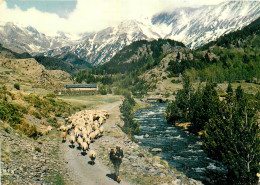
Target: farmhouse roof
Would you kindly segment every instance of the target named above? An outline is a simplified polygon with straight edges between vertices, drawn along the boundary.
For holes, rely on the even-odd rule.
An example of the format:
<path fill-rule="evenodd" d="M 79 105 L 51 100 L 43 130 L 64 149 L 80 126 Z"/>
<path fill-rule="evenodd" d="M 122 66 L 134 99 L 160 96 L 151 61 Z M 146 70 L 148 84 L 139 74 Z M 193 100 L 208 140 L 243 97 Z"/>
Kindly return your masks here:
<path fill-rule="evenodd" d="M 97 88 L 98 86 L 96 83 L 94 84 L 68 84 L 67 83 L 66 88 Z"/>

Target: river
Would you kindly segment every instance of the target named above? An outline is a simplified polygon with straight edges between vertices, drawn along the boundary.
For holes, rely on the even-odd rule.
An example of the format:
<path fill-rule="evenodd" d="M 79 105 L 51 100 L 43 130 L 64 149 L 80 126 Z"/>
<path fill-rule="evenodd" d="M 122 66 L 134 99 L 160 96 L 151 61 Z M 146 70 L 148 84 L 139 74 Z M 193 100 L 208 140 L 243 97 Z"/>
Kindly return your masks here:
<path fill-rule="evenodd" d="M 169 166 L 173 167 L 182 172 L 189 177 L 192 178 L 205 181 L 205 179 L 213 185 L 214 180 L 208 178 L 216 178 L 212 173 L 221 174 L 226 171 L 222 164 L 218 162 L 207 157 L 201 147 L 202 143 L 199 141 L 199 137 L 194 135 L 183 129 L 167 124 L 163 114 L 166 110 L 167 104 L 165 103 L 153 103 L 151 107 L 139 110 L 135 114 L 135 120 L 139 120 L 141 131 L 139 135 L 135 137 L 142 147 L 146 148 L 150 151 L 154 148 L 161 148 L 163 152 L 159 153 L 153 153 L 169 163 Z M 150 137 L 144 137 L 147 133 Z"/>

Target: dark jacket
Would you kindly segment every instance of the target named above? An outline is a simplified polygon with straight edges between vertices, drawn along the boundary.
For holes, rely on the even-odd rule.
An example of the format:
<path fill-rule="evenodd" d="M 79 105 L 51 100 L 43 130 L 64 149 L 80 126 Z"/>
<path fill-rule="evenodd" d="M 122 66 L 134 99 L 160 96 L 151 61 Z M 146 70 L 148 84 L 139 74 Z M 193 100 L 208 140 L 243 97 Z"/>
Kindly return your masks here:
<path fill-rule="evenodd" d="M 118 150 L 117 148 L 115 155 L 116 162 L 120 163 L 121 165 L 122 161 L 123 156 L 124 158 L 123 151 L 124 150 L 120 149 Z"/>

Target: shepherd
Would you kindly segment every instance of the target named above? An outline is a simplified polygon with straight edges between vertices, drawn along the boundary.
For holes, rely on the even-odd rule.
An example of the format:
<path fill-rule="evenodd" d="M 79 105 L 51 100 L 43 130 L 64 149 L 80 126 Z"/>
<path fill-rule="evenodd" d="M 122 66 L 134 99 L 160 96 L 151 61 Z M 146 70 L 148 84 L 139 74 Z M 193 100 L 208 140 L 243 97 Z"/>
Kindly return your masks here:
<path fill-rule="evenodd" d="M 122 160 L 123 156 L 124 158 L 123 151 L 120 147 L 121 146 L 116 146 L 116 151 L 115 149 L 111 149 L 110 154 L 110 159 L 114 166 L 115 172 L 115 179 L 118 183 L 119 182 L 121 181 L 119 173 L 119 168 L 122 162 Z"/>

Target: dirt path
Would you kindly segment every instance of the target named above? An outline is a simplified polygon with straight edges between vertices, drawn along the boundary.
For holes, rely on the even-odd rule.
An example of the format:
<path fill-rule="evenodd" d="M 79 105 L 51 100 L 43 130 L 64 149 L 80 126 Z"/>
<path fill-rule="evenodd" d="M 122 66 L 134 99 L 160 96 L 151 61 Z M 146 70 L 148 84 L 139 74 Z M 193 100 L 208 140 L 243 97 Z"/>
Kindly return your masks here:
<path fill-rule="evenodd" d="M 62 156 L 67 163 L 67 167 L 70 169 L 71 178 L 75 181 L 71 184 L 90 185 L 114 185 L 119 184 L 114 181 L 111 177 L 113 170 L 102 164 L 98 154 L 94 165 L 89 164 L 90 159 L 89 159 L 88 155 L 81 155 L 81 151 L 76 148 L 78 147 L 72 148 L 69 147 L 69 142 L 61 144 L 61 148 L 60 148 Z M 106 131 L 116 128 L 116 124 L 119 120 L 119 105 L 121 104 L 121 100 L 117 102 L 111 103 L 95 108 L 102 110 L 108 110 L 111 114 L 109 118 L 104 125 Z M 103 137 L 101 137 L 95 142 L 90 145 L 90 149 L 95 149 L 99 147 L 99 144 Z M 124 185 L 131 184 L 127 182 L 122 180 L 120 184 Z"/>

